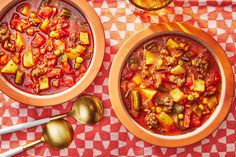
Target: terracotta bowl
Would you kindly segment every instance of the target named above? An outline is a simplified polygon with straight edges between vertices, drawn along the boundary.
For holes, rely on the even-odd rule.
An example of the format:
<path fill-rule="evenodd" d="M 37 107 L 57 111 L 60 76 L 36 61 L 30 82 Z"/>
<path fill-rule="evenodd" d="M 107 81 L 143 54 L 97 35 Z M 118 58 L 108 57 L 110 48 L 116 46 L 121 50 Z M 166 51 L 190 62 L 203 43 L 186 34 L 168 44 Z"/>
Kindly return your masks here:
<path fill-rule="evenodd" d="M 50 95 L 36 95 L 27 93 L 15 87 L 10 83 L 0 74 L 0 90 L 1 90 L 10 97 L 16 100 L 26 104 L 37 106 L 46 106 L 59 104 L 67 101 L 77 96 L 83 92 L 91 83 L 94 79 L 99 71 L 103 61 L 105 46 L 105 42 L 104 31 L 100 20 L 98 16 L 94 10 L 89 4 L 86 0 L 70 0 L 69 3 L 80 11 L 88 22 L 90 26 L 93 35 L 94 49 L 94 53 L 90 65 L 85 74 L 74 86 L 59 93 Z M 5 0 L 1 1 L 0 8 L 0 15 L 4 15 L 10 8 L 19 2 L 16 0 Z"/>
<path fill-rule="evenodd" d="M 234 90 L 234 79 L 231 65 L 224 51 L 218 43 L 209 35 L 203 31 L 199 29 L 187 24 L 177 23 L 162 23 L 164 24 L 152 25 L 145 29 L 139 32 L 126 41 L 122 46 L 118 52 L 113 62 L 110 73 L 109 78 L 109 92 L 112 105 L 115 112 L 117 116 L 123 125 L 132 133 L 139 138 L 149 143 L 160 146 L 171 147 L 177 147 L 192 144 L 201 140 L 206 137 L 214 131 L 220 124 L 226 116 L 229 110 L 230 106 L 232 102 Z M 164 35 L 165 34 L 177 34 L 185 36 L 190 38 L 196 40 L 205 46 L 212 54 L 217 62 L 221 73 L 222 79 L 222 86 L 220 100 L 218 105 L 213 113 L 207 121 L 201 126 L 195 130 L 191 132 L 185 134 L 174 136 L 169 136 L 157 134 L 151 132 L 145 129 L 141 126 L 130 116 L 125 107 L 121 96 L 120 85 L 121 73 L 126 60 L 130 55 L 140 44 L 153 38 L 160 35 Z"/>

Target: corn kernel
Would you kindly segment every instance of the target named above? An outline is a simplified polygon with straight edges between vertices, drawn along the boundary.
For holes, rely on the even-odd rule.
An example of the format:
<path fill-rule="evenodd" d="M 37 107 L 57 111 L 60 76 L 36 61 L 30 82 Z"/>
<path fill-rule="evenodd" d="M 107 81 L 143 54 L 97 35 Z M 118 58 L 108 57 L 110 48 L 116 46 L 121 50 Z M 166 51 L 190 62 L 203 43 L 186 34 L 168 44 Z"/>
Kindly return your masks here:
<path fill-rule="evenodd" d="M 191 93 L 190 95 L 188 95 L 187 99 L 190 101 L 194 101 L 194 97 Z"/>
<path fill-rule="evenodd" d="M 196 65 L 196 60 L 192 60 L 192 65 Z"/>
<path fill-rule="evenodd" d="M 208 98 L 204 98 L 203 100 L 203 104 L 207 104 L 208 102 Z"/>
<path fill-rule="evenodd" d="M 77 71 L 81 66 L 81 64 L 77 63 L 75 63 L 74 67 Z"/>
<path fill-rule="evenodd" d="M 60 36 L 58 32 L 56 31 L 51 31 L 49 36 L 52 38 L 59 38 Z"/>
<path fill-rule="evenodd" d="M 193 92 L 192 94 L 194 97 L 195 98 L 199 98 L 199 93 L 197 92 Z"/>
<path fill-rule="evenodd" d="M 63 53 L 62 52 L 61 50 L 55 50 L 54 53 L 54 55 L 59 56 Z"/>
<path fill-rule="evenodd" d="M 162 110 L 161 107 L 156 107 L 156 111 L 157 113 L 161 113 Z"/>
<path fill-rule="evenodd" d="M 160 66 L 163 64 L 163 60 L 158 60 L 157 64 Z"/>
<path fill-rule="evenodd" d="M 184 118 L 183 114 L 178 114 L 178 119 L 180 119 L 180 120 Z"/>
<path fill-rule="evenodd" d="M 199 108 L 202 110 L 204 110 L 204 106 L 201 104 L 200 103 Z"/>
<path fill-rule="evenodd" d="M 86 49 L 86 47 L 79 45 L 77 46 L 76 47 L 76 51 L 80 53 L 83 53 Z"/>
<path fill-rule="evenodd" d="M 76 63 L 80 63 L 79 64 L 83 62 L 83 58 L 81 57 L 77 57 L 76 59 Z"/>

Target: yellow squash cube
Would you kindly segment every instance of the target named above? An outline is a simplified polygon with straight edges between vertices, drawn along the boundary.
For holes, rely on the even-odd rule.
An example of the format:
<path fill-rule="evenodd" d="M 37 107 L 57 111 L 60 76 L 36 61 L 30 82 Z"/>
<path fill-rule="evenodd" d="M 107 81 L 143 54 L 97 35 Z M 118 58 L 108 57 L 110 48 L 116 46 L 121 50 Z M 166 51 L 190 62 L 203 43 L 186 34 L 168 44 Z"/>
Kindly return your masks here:
<path fill-rule="evenodd" d="M 27 68 L 31 68 L 31 67 L 35 66 L 35 65 L 32 52 L 29 48 L 28 50 L 24 52 L 23 57 L 23 66 Z"/>
<path fill-rule="evenodd" d="M 205 84 L 204 80 L 199 79 L 194 81 L 194 85 L 193 90 L 197 92 L 204 92 L 205 90 Z"/>
<path fill-rule="evenodd" d="M 18 68 L 18 66 L 12 59 L 1 69 L 1 73 L 10 74 L 15 74 Z"/>
<path fill-rule="evenodd" d="M 170 38 L 167 40 L 166 46 L 170 49 L 173 49 L 181 47 L 180 46 L 174 39 Z"/>
<path fill-rule="evenodd" d="M 15 42 L 17 50 L 20 51 L 24 48 L 25 48 L 25 42 L 23 36 L 22 37 L 21 33 L 17 32 L 16 35 L 16 41 Z"/>
<path fill-rule="evenodd" d="M 185 94 L 178 88 L 176 88 L 172 90 L 171 89 L 170 94 L 171 96 L 175 102 L 179 102 L 185 98 Z"/>
<path fill-rule="evenodd" d="M 157 59 L 156 55 L 151 52 L 146 50 L 145 53 L 145 63 L 146 65 L 150 65 L 155 64 Z"/>
<path fill-rule="evenodd" d="M 156 95 L 157 91 L 157 90 L 152 89 L 148 88 L 142 88 L 140 89 L 141 91 L 143 96 L 148 100 L 152 100 L 152 98 Z"/>
<path fill-rule="evenodd" d="M 90 44 L 89 37 L 88 33 L 86 32 L 80 32 L 80 40 L 81 44 L 85 45 L 89 45 Z"/>
<path fill-rule="evenodd" d="M 138 85 L 142 82 L 142 77 L 140 73 L 137 73 L 132 79 L 132 81 Z"/>

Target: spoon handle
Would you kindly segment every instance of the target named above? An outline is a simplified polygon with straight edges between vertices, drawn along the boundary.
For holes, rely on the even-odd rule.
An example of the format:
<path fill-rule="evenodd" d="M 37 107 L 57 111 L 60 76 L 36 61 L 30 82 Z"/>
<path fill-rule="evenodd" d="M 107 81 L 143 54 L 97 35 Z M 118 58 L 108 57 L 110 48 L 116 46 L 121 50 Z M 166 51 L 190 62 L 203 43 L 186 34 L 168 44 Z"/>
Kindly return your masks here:
<path fill-rule="evenodd" d="M 25 123 L 19 124 L 12 126 L 0 129 L 0 135 L 1 135 L 17 131 L 25 129 L 36 126 L 44 124 L 49 122 L 50 120 L 50 118 L 45 118 L 43 119 L 37 120 Z"/>
<path fill-rule="evenodd" d="M 12 149 L 1 154 L 0 153 L 0 157 L 11 157 L 20 153 L 26 150 L 30 149 L 35 146 L 39 144 L 45 140 L 42 138 L 40 139 L 27 144 L 25 144 L 16 148 Z"/>
<path fill-rule="evenodd" d="M 10 157 L 20 153 L 23 151 L 24 151 L 23 146 L 18 146 L 20 147 L 15 148 L 1 154 L 0 153 L 0 157 Z"/>

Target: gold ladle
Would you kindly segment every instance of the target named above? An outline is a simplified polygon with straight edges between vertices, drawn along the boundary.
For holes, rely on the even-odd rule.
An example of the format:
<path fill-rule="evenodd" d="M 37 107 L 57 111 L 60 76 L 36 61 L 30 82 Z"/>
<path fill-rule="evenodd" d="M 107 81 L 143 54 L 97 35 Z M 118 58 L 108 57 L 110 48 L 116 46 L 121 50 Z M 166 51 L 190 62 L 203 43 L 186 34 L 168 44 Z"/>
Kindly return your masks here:
<path fill-rule="evenodd" d="M 52 121 L 46 124 L 44 129 L 43 130 L 42 136 L 40 139 L 30 143 L 20 146 L 16 148 L 0 154 L 0 157 L 10 157 L 29 149 L 41 143 L 44 143 L 54 148 L 61 149 L 68 147 L 72 141 L 74 136 L 73 128 L 69 122 L 63 119 L 58 120 Z"/>
<path fill-rule="evenodd" d="M 67 116 L 71 116 L 73 117 L 79 122 L 83 124 L 94 124 L 98 122 L 103 116 L 104 110 L 101 102 L 97 97 L 90 95 L 85 95 L 77 98 L 75 102 L 73 104 L 72 108 L 70 112 L 64 114 L 38 120 L 12 126 L 0 129 L 0 135 L 25 129 L 28 128 L 40 125 L 45 124 L 53 120 L 61 119 L 67 117 Z"/>

